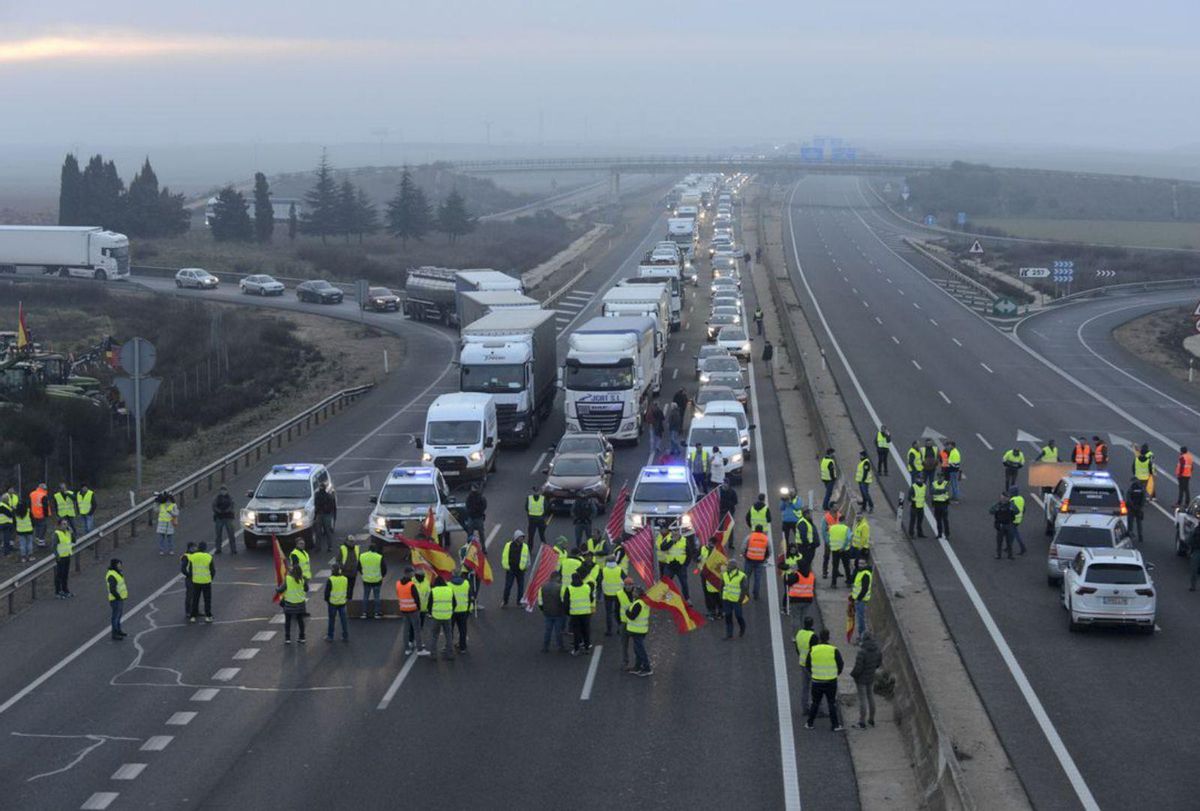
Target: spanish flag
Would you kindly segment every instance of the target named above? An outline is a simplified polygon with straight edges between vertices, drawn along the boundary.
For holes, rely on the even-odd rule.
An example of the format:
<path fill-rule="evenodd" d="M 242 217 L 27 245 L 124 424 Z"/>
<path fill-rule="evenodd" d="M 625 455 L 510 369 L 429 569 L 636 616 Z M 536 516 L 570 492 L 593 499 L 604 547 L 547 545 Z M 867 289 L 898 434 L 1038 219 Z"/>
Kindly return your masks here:
<path fill-rule="evenodd" d="M 439 544 L 439 539 L 436 525 L 436 521 L 433 507 L 431 506 L 427 509 L 427 514 L 421 526 L 421 531 L 424 536 L 435 544 Z"/>
<path fill-rule="evenodd" d="M 276 537 L 272 536 L 273 567 L 275 574 L 277 588 L 283 585 L 288 571 L 286 559 L 282 552 L 280 545 Z M 282 599 L 282 592 L 276 591 L 273 597 L 273 601 L 277 603 Z"/>
<path fill-rule="evenodd" d="M 489 560 L 484 552 L 481 541 L 475 536 L 468 545 L 464 561 L 464 566 L 471 570 L 482 583 L 489 584 L 493 582 L 493 575 Z"/>
<path fill-rule="evenodd" d="M 23 302 L 19 302 L 18 307 L 18 325 L 16 347 L 19 350 L 24 349 L 29 346 L 30 342 L 29 333 L 23 308 Z"/>
<path fill-rule="evenodd" d="M 696 629 L 705 623 L 704 618 L 691 606 L 684 599 L 677 586 L 671 578 L 664 578 L 650 586 L 645 593 L 643 599 L 654 608 L 668 611 L 678 630 L 682 634 Z"/>
<path fill-rule="evenodd" d="M 714 546 L 705 559 L 700 571 L 701 576 L 712 586 L 719 589 L 723 587 L 723 582 L 720 567 L 728 562 L 728 543 L 733 530 L 734 523 L 731 514 L 726 513 L 719 527 L 712 537 Z"/>
<path fill-rule="evenodd" d="M 850 642 L 854 634 L 856 623 L 856 612 L 855 603 L 852 597 L 848 598 L 846 617 L 846 641 Z"/>
<path fill-rule="evenodd" d="M 456 568 L 456 563 L 453 557 L 445 550 L 434 542 L 422 539 L 410 539 L 399 535 L 398 540 L 408 546 L 412 552 L 413 564 L 418 567 L 423 563 L 428 565 L 438 576 L 446 580 L 451 578 Z"/>

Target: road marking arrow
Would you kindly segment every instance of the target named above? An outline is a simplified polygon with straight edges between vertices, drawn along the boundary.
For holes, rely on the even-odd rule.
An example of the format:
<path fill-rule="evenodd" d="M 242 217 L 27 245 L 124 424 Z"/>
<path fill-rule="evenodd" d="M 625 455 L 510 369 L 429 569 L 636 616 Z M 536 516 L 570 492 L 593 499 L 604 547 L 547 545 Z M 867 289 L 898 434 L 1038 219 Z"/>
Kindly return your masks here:
<path fill-rule="evenodd" d="M 1040 449 L 1043 443 L 1043 440 L 1023 430 L 1018 429 L 1016 440 L 1017 443 L 1027 442 L 1034 445 Z"/>
<path fill-rule="evenodd" d="M 921 435 L 921 439 L 933 439 L 939 446 L 944 446 L 947 440 L 947 437 L 934 429 L 930 427 L 926 427 Z"/>
<path fill-rule="evenodd" d="M 345 493 L 366 492 L 371 492 L 371 485 L 369 475 L 365 475 L 357 479 L 352 480 L 342 485 L 338 488 L 339 492 Z"/>

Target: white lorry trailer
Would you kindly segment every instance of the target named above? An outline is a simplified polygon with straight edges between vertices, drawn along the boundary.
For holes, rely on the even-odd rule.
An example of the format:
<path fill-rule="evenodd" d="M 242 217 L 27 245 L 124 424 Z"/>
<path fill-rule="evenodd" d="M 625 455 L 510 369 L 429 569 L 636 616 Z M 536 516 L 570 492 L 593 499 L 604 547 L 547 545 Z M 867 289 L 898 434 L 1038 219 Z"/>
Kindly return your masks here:
<path fill-rule="evenodd" d="M 642 415 L 651 392 L 657 392 L 661 384 L 661 354 L 655 352 L 657 326 L 653 318 L 643 316 L 595 317 L 569 335 L 567 356 L 562 374 L 565 402 L 566 432 L 599 432 L 612 439 L 636 440 L 641 430 Z"/>
<path fill-rule="evenodd" d="M 673 329 L 671 313 L 671 296 L 668 282 L 664 279 L 658 284 L 642 284 L 622 285 L 612 288 L 605 293 L 602 300 L 602 314 L 607 317 L 632 316 L 648 316 L 655 319 L 657 333 L 656 337 L 657 351 L 661 354 L 666 350 L 668 330 Z"/>
<path fill-rule="evenodd" d="M 104 280 L 128 280 L 130 255 L 128 238 L 122 234 L 109 231 L 97 226 L 38 226 L 0 225 L 0 272 L 15 273 L 17 266 L 42 267 L 47 274 Z"/>
<path fill-rule="evenodd" d="M 464 291 L 459 293 L 457 303 L 460 324 L 469 325 L 489 314 L 498 310 L 519 309 L 540 310 L 539 301 L 514 291 L 504 290 L 486 290 L 484 291 Z"/>
<path fill-rule="evenodd" d="M 670 217 L 668 221 L 668 230 L 667 237 L 678 246 L 686 259 L 694 257 L 697 235 L 694 218 L 688 217 Z"/>
<path fill-rule="evenodd" d="M 542 423 L 550 414 L 557 391 L 557 369 L 555 312 L 540 309 L 506 308 L 491 313 L 463 327 L 460 355 L 460 391 L 491 394 L 495 399 L 501 440 L 507 443 L 530 444 Z"/>

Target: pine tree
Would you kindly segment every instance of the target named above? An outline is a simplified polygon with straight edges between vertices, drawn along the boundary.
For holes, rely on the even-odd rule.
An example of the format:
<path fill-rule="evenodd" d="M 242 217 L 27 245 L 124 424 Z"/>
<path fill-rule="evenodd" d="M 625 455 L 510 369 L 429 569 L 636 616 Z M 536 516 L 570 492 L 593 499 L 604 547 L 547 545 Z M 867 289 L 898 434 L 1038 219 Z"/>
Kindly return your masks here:
<path fill-rule="evenodd" d="M 191 214 L 185 207 L 185 199 L 183 194 L 172 194 L 167 186 L 160 190 L 158 202 L 158 220 L 160 229 L 159 236 L 172 236 L 184 233 L 190 229 Z"/>
<path fill-rule="evenodd" d="M 458 237 L 474 230 L 476 222 L 467 211 L 464 198 L 454 189 L 438 208 L 437 219 L 438 230 L 446 234 L 450 243 L 456 242 Z"/>
<path fill-rule="evenodd" d="M 160 192 L 157 177 L 147 157 L 142 168 L 130 182 L 124 205 L 124 226 L 129 236 L 153 237 L 161 235 L 164 229 L 160 217 Z"/>
<path fill-rule="evenodd" d="M 357 232 L 357 194 L 354 184 L 346 178 L 340 186 L 338 193 L 337 218 L 337 231 L 343 235 L 346 243 L 350 243 L 350 235 Z"/>
<path fill-rule="evenodd" d="M 82 210 L 83 202 L 83 177 L 77 159 L 73 153 L 68 153 L 64 161 L 61 173 L 58 225 L 78 225 L 83 224 Z"/>
<path fill-rule="evenodd" d="M 378 212 L 375 204 L 361 187 L 357 190 L 356 211 L 356 231 L 361 245 L 364 234 L 374 234 L 379 228 Z"/>
<path fill-rule="evenodd" d="M 124 209 L 125 197 L 125 186 L 119 175 L 114 161 L 104 162 L 99 189 L 98 205 L 102 220 L 98 223 L 109 230 L 122 231 L 125 227 L 125 213 Z"/>
<path fill-rule="evenodd" d="M 248 204 L 243 195 L 230 186 L 226 186 L 219 192 L 210 226 L 213 237 L 216 241 L 251 241 L 255 236 L 255 230 L 248 211 Z"/>
<path fill-rule="evenodd" d="M 323 244 L 327 244 L 327 237 L 338 232 L 338 188 L 333 176 L 333 171 L 328 161 L 327 154 L 323 149 L 321 159 L 315 172 L 316 178 L 314 185 L 305 195 L 306 208 L 301 217 L 301 230 L 305 233 L 320 236 Z"/>
<path fill-rule="evenodd" d="M 390 234 L 401 239 L 402 243 L 406 248 L 409 239 L 421 239 L 432 227 L 432 214 L 430 206 L 423 190 L 414 183 L 410 171 L 405 167 L 397 193 L 387 204 L 387 227 Z"/>
<path fill-rule="evenodd" d="M 289 205 L 288 226 L 288 235 L 289 241 L 294 243 L 298 229 L 298 220 L 295 202 Z"/>
<path fill-rule="evenodd" d="M 274 209 L 271 199 L 271 193 L 265 174 L 259 172 L 255 174 L 254 199 L 254 217 L 255 235 L 258 242 L 263 243 L 271 243 L 274 227 Z"/>

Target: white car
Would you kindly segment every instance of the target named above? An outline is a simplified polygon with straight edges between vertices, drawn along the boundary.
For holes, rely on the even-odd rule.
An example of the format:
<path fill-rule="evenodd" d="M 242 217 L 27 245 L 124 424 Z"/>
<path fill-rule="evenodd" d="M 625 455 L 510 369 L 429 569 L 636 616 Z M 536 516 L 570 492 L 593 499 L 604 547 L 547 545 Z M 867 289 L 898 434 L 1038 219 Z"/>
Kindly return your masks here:
<path fill-rule="evenodd" d="M 1081 513 L 1070 513 L 1060 517 L 1048 549 L 1047 568 L 1048 585 L 1056 586 L 1061 582 L 1064 572 L 1083 549 L 1097 549 L 1132 548 L 1132 542 L 1123 518 L 1108 515 Z"/>
<path fill-rule="evenodd" d="M 690 425 L 687 440 L 687 458 L 690 463 L 694 455 L 702 449 L 710 451 L 714 447 L 718 448 L 725 461 L 726 474 L 736 483 L 741 481 L 744 459 L 736 419 L 728 416 L 716 416 L 707 413 L 704 417 L 693 419 Z"/>
<path fill-rule="evenodd" d="M 726 326 L 721 328 L 716 337 L 716 345 L 727 349 L 733 356 L 749 360 L 751 355 L 751 341 L 745 329 L 739 326 Z"/>
<path fill-rule="evenodd" d="M 1056 520 L 1063 515 L 1075 513 L 1085 513 L 1127 516 L 1127 507 L 1119 486 L 1108 471 L 1072 471 L 1062 478 L 1054 489 L 1044 497 L 1044 507 L 1046 522 L 1045 530 L 1047 535 L 1053 535 Z"/>
<path fill-rule="evenodd" d="M 704 412 L 706 416 L 726 416 L 734 419 L 738 429 L 741 446 L 746 459 L 750 459 L 752 455 L 752 431 L 756 429 L 756 424 L 749 424 L 744 406 L 736 400 L 716 400 L 705 403 Z"/>
<path fill-rule="evenodd" d="M 261 296 L 282 295 L 285 291 L 285 286 L 269 275 L 263 274 L 255 274 L 244 277 L 239 283 L 239 288 L 243 294 L 256 294 Z"/>
<path fill-rule="evenodd" d="M 1153 634 L 1156 620 L 1156 591 L 1148 570 L 1152 567 L 1145 563 L 1139 551 L 1128 549 L 1083 549 L 1064 573 L 1061 600 L 1068 613 L 1068 630 L 1075 632 L 1088 625 L 1121 625 L 1138 627 L 1144 634 Z"/>
<path fill-rule="evenodd" d="M 216 276 L 201 268 L 184 268 L 175 273 L 175 281 L 177 288 L 214 289 L 219 286 L 219 280 Z"/>

